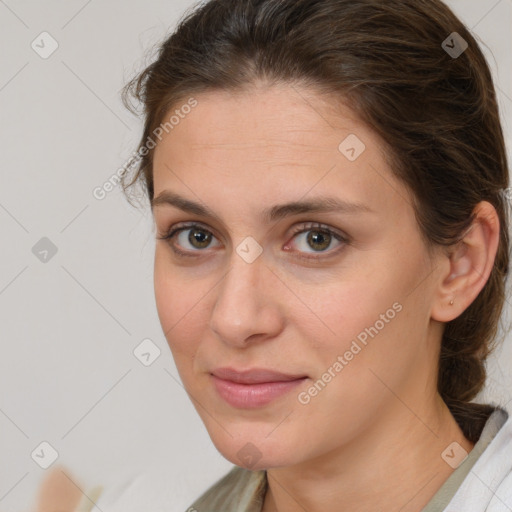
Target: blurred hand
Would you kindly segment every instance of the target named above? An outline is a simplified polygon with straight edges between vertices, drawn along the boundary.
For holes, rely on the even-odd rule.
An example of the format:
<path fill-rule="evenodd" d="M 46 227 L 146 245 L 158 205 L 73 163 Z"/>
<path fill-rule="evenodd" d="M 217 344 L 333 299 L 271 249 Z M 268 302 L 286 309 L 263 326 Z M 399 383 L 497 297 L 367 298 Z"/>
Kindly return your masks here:
<path fill-rule="evenodd" d="M 75 482 L 75 480 L 64 466 L 58 466 L 48 471 L 48 472 L 43 480 L 38 493 L 35 512 L 75 512 L 82 497 L 82 493 Z"/>

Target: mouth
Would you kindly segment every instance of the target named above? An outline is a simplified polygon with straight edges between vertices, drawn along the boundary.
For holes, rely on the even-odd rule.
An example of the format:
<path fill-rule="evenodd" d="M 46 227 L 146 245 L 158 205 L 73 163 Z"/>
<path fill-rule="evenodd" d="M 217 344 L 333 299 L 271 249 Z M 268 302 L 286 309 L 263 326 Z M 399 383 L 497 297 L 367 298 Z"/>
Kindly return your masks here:
<path fill-rule="evenodd" d="M 271 370 L 256 368 L 242 371 L 238 371 L 231 368 L 219 368 L 214 370 L 210 373 L 214 386 L 218 394 L 230 405 L 236 408 L 249 409 L 261 407 L 286 394 L 308 379 L 307 375 L 287 374 Z"/>

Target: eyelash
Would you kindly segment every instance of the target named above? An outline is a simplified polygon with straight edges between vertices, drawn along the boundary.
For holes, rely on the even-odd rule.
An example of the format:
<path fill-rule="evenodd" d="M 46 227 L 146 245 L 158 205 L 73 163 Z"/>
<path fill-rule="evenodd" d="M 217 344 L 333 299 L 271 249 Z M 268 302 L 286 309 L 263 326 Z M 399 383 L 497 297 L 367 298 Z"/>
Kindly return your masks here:
<path fill-rule="evenodd" d="M 351 243 L 348 237 L 344 236 L 325 225 L 318 223 L 308 223 L 296 227 L 296 228 L 292 233 L 292 237 L 302 233 L 315 230 L 322 233 L 326 233 L 332 237 L 345 245 Z M 180 232 L 188 230 L 188 229 L 197 228 L 213 235 L 213 233 L 199 223 L 180 224 L 172 230 L 166 235 L 157 237 L 158 240 L 165 240 L 172 241 Z M 169 243 L 172 249 L 178 256 L 189 257 L 193 258 L 198 256 L 187 251 L 183 251 L 177 248 L 173 243 Z M 300 252 L 297 258 L 308 261 L 319 260 L 325 256 L 303 256 Z M 333 251 L 335 255 L 344 247 L 342 246 Z M 319 251 L 318 254 L 324 254 L 325 252 Z M 201 252 L 201 250 L 193 251 L 194 252 Z"/>

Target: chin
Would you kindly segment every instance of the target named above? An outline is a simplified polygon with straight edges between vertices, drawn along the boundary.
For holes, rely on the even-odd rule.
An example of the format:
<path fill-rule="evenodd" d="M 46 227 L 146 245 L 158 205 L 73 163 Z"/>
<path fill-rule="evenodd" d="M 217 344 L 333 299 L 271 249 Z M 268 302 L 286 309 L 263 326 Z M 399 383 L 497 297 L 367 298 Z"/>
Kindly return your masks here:
<path fill-rule="evenodd" d="M 289 466 L 299 462 L 297 448 L 301 445 L 289 436 L 284 435 L 284 431 L 279 435 L 277 431 L 268 436 L 268 430 L 257 426 L 246 426 L 245 428 L 231 424 L 226 429 L 234 436 L 232 437 L 219 426 L 207 425 L 208 432 L 216 448 L 224 458 L 236 465 L 254 471 L 272 468 Z"/>

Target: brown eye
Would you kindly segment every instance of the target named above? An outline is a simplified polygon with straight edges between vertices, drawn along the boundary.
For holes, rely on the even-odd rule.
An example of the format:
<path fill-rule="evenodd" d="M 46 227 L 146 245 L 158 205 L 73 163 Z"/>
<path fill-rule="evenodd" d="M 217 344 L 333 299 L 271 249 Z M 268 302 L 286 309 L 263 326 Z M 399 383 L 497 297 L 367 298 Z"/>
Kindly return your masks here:
<path fill-rule="evenodd" d="M 174 252 L 181 256 L 190 256 L 194 257 L 198 255 L 193 253 L 198 253 L 211 246 L 211 242 L 216 237 L 208 230 L 199 225 L 193 224 L 188 225 L 180 225 L 164 236 L 158 237 L 161 240 L 166 240 L 169 244 Z"/>
<path fill-rule="evenodd" d="M 306 224 L 298 227 L 293 234 L 294 245 L 299 249 L 296 252 L 298 257 L 306 260 L 319 259 L 323 257 L 323 253 L 329 254 L 339 251 L 335 250 L 330 251 L 328 250 L 331 246 L 333 242 L 338 242 L 338 249 L 340 249 L 349 242 L 348 238 L 334 231 L 330 228 L 326 226 L 318 224 Z M 289 250 L 290 244 L 288 244 L 286 250 Z M 320 253 L 316 257 L 314 253 Z M 310 256 L 307 254 L 314 254 Z"/>
<path fill-rule="evenodd" d="M 310 230 L 307 239 L 307 243 L 313 248 L 317 250 L 322 251 L 328 248 L 331 242 L 332 238 L 330 234 L 325 231 L 318 231 Z"/>
<path fill-rule="evenodd" d="M 212 238 L 212 234 L 208 232 L 201 228 L 189 229 L 188 241 L 192 246 L 201 249 L 206 248 L 210 243 Z"/>
<path fill-rule="evenodd" d="M 295 234 L 295 245 L 299 248 L 298 252 L 307 253 L 316 253 L 326 252 L 331 245 L 333 241 L 343 242 L 343 238 L 342 238 L 328 230 L 320 229 L 307 229 Z"/>

